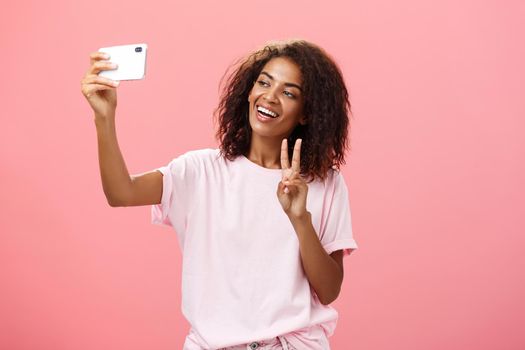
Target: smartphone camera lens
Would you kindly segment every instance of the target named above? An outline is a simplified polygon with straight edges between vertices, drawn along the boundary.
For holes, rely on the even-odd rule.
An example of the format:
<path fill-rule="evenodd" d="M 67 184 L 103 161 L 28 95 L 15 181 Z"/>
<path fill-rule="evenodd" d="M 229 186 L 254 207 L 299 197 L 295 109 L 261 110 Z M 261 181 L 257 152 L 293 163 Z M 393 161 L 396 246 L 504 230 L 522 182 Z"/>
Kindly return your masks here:
<path fill-rule="evenodd" d="M 136 47 L 135 50 L 135 52 L 142 52 L 142 47 Z"/>

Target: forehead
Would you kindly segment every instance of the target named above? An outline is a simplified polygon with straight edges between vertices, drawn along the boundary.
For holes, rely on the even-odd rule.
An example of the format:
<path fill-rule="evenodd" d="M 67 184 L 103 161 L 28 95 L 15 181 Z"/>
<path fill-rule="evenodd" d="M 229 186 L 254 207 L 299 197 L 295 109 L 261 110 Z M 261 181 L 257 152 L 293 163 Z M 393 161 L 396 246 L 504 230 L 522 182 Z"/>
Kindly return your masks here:
<path fill-rule="evenodd" d="M 262 70 L 270 74 L 275 80 L 284 82 L 300 84 L 302 81 L 302 75 L 299 66 L 289 58 L 281 57 L 272 58 L 272 59 L 266 63 Z"/>

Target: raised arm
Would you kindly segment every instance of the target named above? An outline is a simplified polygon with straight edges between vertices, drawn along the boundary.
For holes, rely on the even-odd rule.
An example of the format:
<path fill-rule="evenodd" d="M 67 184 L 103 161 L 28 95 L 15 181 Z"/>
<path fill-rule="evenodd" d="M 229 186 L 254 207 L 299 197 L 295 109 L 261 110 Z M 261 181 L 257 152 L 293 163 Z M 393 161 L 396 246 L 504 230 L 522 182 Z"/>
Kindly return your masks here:
<path fill-rule="evenodd" d="M 154 171 L 130 176 L 118 144 L 114 123 L 114 118 L 113 121 L 95 121 L 97 128 L 98 143 L 99 165 L 103 189 L 109 204 L 114 207 L 127 206 L 135 206 L 159 204 L 161 201 L 163 186 L 163 175 L 158 171 Z"/>
<path fill-rule="evenodd" d="M 98 76 L 99 71 L 116 68 L 102 52 L 95 52 L 90 55 L 90 66 L 81 82 L 82 91 L 94 112 L 94 119 L 97 132 L 99 164 L 103 190 L 110 206 L 133 206 L 158 204 L 161 200 L 163 185 L 163 174 L 156 171 L 130 176 L 118 144 L 116 132 L 115 119 L 117 100 L 116 88 L 119 83 L 109 79 Z"/>

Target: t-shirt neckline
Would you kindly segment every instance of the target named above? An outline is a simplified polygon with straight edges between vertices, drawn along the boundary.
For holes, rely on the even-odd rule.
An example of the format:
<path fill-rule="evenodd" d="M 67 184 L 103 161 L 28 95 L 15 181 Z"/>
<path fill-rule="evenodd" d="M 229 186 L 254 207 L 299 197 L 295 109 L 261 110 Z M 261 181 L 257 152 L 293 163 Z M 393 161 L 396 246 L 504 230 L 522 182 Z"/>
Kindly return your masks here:
<path fill-rule="evenodd" d="M 282 173 L 282 169 L 275 169 L 263 167 L 247 158 L 246 156 L 240 154 L 239 158 L 242 162 L 259 171 L 269 173 L 276 174 L 280 174 Z"/>

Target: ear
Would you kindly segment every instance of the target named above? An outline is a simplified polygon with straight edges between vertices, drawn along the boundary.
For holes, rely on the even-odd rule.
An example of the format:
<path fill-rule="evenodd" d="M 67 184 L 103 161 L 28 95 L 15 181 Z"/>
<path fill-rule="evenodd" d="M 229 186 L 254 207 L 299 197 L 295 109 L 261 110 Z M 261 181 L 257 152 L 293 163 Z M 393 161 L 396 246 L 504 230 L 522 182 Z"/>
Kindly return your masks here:
<path fill-rule="evenodd" d="M 307 119 L 303 114 L 299 120 L 299 124 L 302 125 L 306 125 L 307 123 Z"/>

